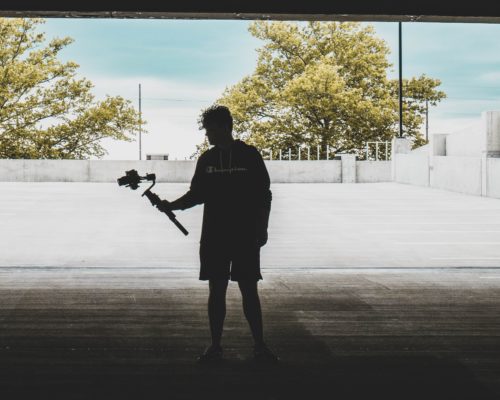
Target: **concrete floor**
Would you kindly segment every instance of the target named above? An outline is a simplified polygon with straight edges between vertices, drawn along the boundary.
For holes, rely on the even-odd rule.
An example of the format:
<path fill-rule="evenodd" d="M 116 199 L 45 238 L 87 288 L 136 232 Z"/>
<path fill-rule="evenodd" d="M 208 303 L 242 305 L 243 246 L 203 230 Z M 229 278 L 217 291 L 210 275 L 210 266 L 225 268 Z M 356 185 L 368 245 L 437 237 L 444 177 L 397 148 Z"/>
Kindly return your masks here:
<path fill-rule="evenodd" d="M 267 342 L 282 356 L 279 366 L 258 366 L 251 359 L 251 336 L 242 312 L 237 284 L 229 285 L 227 314 L 223 343 L 227 359 L 223 365 L 212 368 L 196 366 L 193 360 L 209 341 L 206 311 L 207 283 L 195 280 L 189 270 L 140 269 L 132 268 L 0 268 L 0 391 L 2 399 L 96 399 L 280 399 L 496 399 L 500 398 L 500 276 L 496 269 L 373 269 L 311 270 L 307 272 L 268 272 L 259 283 Z"/>
<path fill-rule="evenodd" d="M 214 369 L 196 366 L 193 359 L 209 342 L 206 309 L 207 284 L 197 280 L 197 251 L 202 207 L 178 213 L 179 219 L 192 234 L 186 238 L 138 193 L 110 184 L 46 183 L 0 183 L 0 398 L 123 399 L 322 399 L 500 399 L 500 201 L 396 184 L 334 185 L 273 185 L 274 198 L 269 243 L 263 250 L 263 281 L 259 282 L 267 341 L 283 357 L 280 366 L 257 366 L 251 359 L 251 338 L 241 308 L 237 286 L 231 282 L 228 293 L 228 311 L 224 339 L 227 361 Z M 173 199 L 187 188 L 183 184 L 158 185 L 157 193 Z"/>
<path fill-rule="evenodd" d="M 417 267 L 500 267 L 500 200 L 470 196 L 438 190 L 391 183 L 375 184 L 273 184 L 272 189 L 274 197 L 269 230 L 269 244 L 262 249 L 262 268 L 305 269 L 312 267 L 351 267 L 355 268 L 378 267 L 412 268 Z M 191 233 L 186 237 L 163 215 L 151 206 L 140 190 L 134 191 L 114 184 L 70 183 L 4 183 L 0 184 L 0 266 L 84 266 L 190 268 L 197 270 L 202 206 L 177 212 L 178 219 Z M 187 190 L 188 184 L 160 184 L 154 189 L 162 198 L 175 199 Z"/>

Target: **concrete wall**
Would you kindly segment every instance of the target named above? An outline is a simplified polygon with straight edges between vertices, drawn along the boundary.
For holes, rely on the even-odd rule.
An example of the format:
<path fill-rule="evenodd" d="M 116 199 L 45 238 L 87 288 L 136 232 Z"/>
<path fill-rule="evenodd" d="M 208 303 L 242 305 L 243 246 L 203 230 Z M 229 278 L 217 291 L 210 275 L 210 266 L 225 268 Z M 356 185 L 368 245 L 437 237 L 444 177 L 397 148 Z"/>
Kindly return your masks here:
<path fill-rule="evenodd" d="M 427 148 L 429 152 L 428 154 L 431 156 L 446 156 L 446 139 L 448 135 L 449 134 L 445 134 L 439 133 L 441 134 L 435 134 L 431 135 L 430 140 L 430 142 Z M 424 147 L 426 146 L 421 146 Z"/>
<path fill-rule="evenodd" d="M 356 161 L 356 181 L 359 183 L 383 182 L 387 182 L 391 181 L 391 161 Z"/>
<path fill-rule="evenodd" d="M 500 198 L 500 111 L 488 111 L 482 113 L 481 120 L 477 123 L 461 130 L 450 134 L 433 134 L 430 139 L 430 144 L 413 151 L 408 151 L 410 140 L 403 138 L 395 138 L 392 145 L 395 150 L 392 161 L 392 179 L 397 182 L 423 186 L 429 186 L 467 194 Z"/>
<path fill-rule="evenodd" d="M 410 151 L 411 154 L 424 153 L 428 154 L 431 149 L 430 143 L 422 146 Z"/>
<path fill-rule="evenodd" d="M 432 160 L 432 170 L 430 176 L 430 186 L 437 188 L 458 192 L 466 194 L 478 195 L 482 195 L 481 180 L 481 159 L 477 157 L 435 156 Z"/>
<path fill-rule="evenodd" d="M 341 167 L 341 161 L 337 160 L 321 161 L 265 161 L 272 182 L 279 183 L 338 183 L 342 182 Z"/>
<path fill-rule="evenodd" d="M 392 141 L 391 146 L 392 151 L 391 152 L 391 181 L 397 181 L 396 171 L 397 169 L 397 164 L 395 154 L 407 154 L 411 153 L 412 142 L 405 138 L 394 137 Z"/>
<path fill-rule="evenodd" d="M 158 182 L 190 182 L 195 168 L 195 161 L 168 161 L 158 160 L 136 161 L 92 160 L 15 160 L 1 159 L 0 164 L 0 181 L 57 182 L 114 182 L 128 170 L 135 169 L 142 175 L 155 172 Z M 265 161 L 272 181 L 276 183 L 338 183 L 343 182 L 342 167 L 342 161 L 338 160 L 308 161 Z M 390 162 L 382 161 L 354 161 L 352 156 L 352 162 L 350 166 L 351 174 L 344 178 L 355 179 L 359 182 L 379 182 L 390 181 Z"/>
<path fill-rule="evenodd" d="M 488 158 L 487 161 L 487 184 L 486 195 L 490 197 L 500 198 L 500 158 Z"/>
<path fill-rule="evenodd" d="M 116 182 L 117 178 L 123 176 L 126 170 L 135 169 L 141 174 L 155 172 L 158 182 L 189 182 L 193 174 L 195 165 L 193 161 L 122 161 L 100 160 L 10 160 L 2 159 L 0 163 L 0 181 L 54 182 Z"/>
<path fill-rule="evenodd" d="M 446 156 L 480 157 L 484 155 L 493 156 L 500 156 L 500 111 L 488 111 L 482 113 L 480 122 L 453 133 L 446 135 Z"/>
<path fill-rule="evenodd" d="M 427 186 L 467 194 L 500 198 L 500 158 L 484 157 L 430 156 L 425 154 L 412 153 L 408 154 L 396 154 L 394 168 L 396 182 L 420 186 Z"/>
<path fill-rule="evenodd" d="M 483 128 L 486 133 L 485 137 L 486 147 L 486 156 L 493 157 L 500 157 L 500 111 L 491 111 L 485 112 L 482 116 Z"/>
<path fill-rule="evenodd" d="M 418 153 L 414 154 L 411 153 L 407 154 L 393 154 L 393 173 L 395 182 L 403 183 L 421 186 L 429 186 L 429 158 L 427 154 L 420 154 Z"/>
<path fill-rule="evenodd" d="M 341 179 L 342 183 L 356 183 L 357 176 L 356 163 L 356 156 L 352 154 L 341 154 Z"/>
<path fill-rule="evenodd" d="M 83 181 L 88 180 L 89 166 L 87 161 L 75 160 L 0 160 L 1 165 L 0 172 L 0 181 L 26 181 L 35 182 L 68 181 Z"/>
<path fill-rule="evenodd" d="M 486 135 L 484 131 L 482 123 L 478 123 L 463 130 L 446 135 L 445 154 L 447 156 L 470 157 L 480 157 L 482 153 L 486 150 Z"/>

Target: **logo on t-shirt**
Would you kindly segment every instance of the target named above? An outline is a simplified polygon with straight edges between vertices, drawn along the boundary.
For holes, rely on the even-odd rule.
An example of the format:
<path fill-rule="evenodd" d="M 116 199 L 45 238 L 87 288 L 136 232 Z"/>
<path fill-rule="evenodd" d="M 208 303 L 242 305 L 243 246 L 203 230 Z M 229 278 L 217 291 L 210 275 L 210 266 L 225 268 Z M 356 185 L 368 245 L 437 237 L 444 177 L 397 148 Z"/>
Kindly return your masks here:
<path fill-rule="evenodd" d="M 226 173 L 241 172 L 245 172 L 249 170 L 246 168 L 241 167 L 223 168 L 219 169 L 214 166 L 207 166 L 206 168 L 206 172 L 207 174 L 220 173 Z"/>

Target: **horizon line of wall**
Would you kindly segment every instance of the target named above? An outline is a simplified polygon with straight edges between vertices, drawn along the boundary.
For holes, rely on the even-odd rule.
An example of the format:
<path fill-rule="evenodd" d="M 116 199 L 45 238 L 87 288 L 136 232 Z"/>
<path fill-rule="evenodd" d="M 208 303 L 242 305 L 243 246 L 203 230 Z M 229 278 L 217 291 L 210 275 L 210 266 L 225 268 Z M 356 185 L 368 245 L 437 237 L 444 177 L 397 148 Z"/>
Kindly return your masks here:
<path fill-rule="evenodd" d="M 21 159 L 0 159 L 0 182 L 111 182 L 116 183 L 117 179 L 125 174 L 127 170 L 136 169 L 141 176 L 147 173 L 156 173 L 157 183 L 189 183 L 194 173 L 196 161 L 188 160 L 73 160 Z M 345 154 L 338 160 L 264 161 L 268 170 L 272 183 L 364 183 L 387 182 L 391 181 L 391 161 L 357 161 L 354 155 Z"/>
<path fill-rule="evenodd" d="M 488 111 L 482 113 L 481 121 L 477 126 L 465 128 L 458 132 L 432 135 L 428 144 L 414 150 L 411 149 L 412 141 L 405 138 L 394 138 L 392 142 L 392 161 L 358 161 L 354 155 L 342 154 L 340 160 L 265 161 L 272 183 L 351 183 L 394 182 L 443 189 L 473 195 L 500 198 L 500 111 Z M 158 182 L 169 182 L 190 183 L 197 161 L 147 160 L 143 161 L 85 160 L 30 160 L 0 159 L 0 182 L 114 182 L 128 170 L 135 169 L 142 175 L 155 172 Z"/>

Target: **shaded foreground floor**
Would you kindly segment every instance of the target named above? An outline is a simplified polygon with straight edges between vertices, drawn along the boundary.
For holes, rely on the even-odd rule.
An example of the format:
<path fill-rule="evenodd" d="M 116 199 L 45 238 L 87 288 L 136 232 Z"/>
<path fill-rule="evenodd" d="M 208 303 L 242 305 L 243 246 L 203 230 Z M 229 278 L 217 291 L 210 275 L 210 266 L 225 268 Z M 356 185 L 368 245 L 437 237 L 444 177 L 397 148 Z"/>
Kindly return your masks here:
<path fill-rule="evenodd" d="M 239 292 L 235 283 L 229 285 L 226 326 L 223 340 L 227 361 L 221 366 L 210 368 L 194 365 L 194 358 L 208 342 L 206 307 L 207 283 L 195 280 L 192 271 L 165 269 L 65 268 L 0 268 L 0 398 L 122 399 L 126 398 L 203 399 L 317 399 L 321 398 L 468 399 L 499 399 L 500 392 L 500 269 L 369 269 L 268 271 L 259 282 L 267 340 L 283 359 L 280 366 L 258 366 L 251 359 L 251 339 L 241 308 Z"/>

